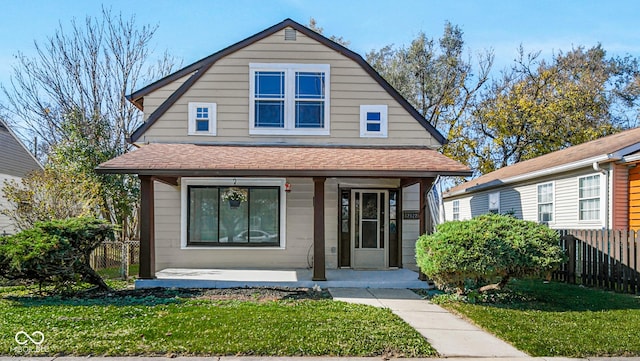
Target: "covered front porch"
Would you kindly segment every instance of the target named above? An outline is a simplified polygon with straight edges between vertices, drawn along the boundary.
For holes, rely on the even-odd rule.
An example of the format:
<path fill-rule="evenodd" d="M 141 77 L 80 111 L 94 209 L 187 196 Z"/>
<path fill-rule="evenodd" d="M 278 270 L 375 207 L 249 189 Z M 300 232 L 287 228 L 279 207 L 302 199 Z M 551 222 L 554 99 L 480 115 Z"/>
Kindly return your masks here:
<path fill-rule="evenodd" d="M 418 274 L 405 268 L 417 268 L 412 257 L 415 240 L 429 229 L 429 211 L 425 196 L 438 175 L 468 175 L 467 168 L 432 149 L 399 147 L 380 148 L 360 147 L 196 145 L 190 144 L 151 144 L 102 164 L 96 170 L 102 173 L 131 173 L 139 175 L 141 189 L 140 220 L 140 275 L 136 287 L 238 287 L 275 285 L 337 287 L 424 288 L 425 284 L 418 280 Z M 273 195 L 271 202 L 264 198 L 264 204 L 275 204 L 271 213 L 259 211 L 259 207 L 241 208 L 243 229 L 235 229 L 224 222 L 232 212 L 221 196 L 228 187 L 241 187 L 252 197 L 255 191 L 268 189 Z M 214 237 L 206 240 L 198 238 L 197 226 L 203 218 L 213 221 Z M 240 235 L 250 235 L 251 226 L 270 237 L 252 244 Z M 208 192 L 206 202 L 198 202 L 195 193 L 199 189 Z M 412 197 L 402 196 L 410 188 Z M 357 271 L 353 269 L 378 269 L 374 271 Z M 261 270 L 252 274 L 251 267 Z M 213 204 L 205 211 L 204 204 Z M 230 268 L 244 269 L 240 273 Z M 266 230 L 265 223 L 273 226 Z"/>
<path fill-rule="evenodd" d="M 156 279 L 138 279 L 135 283 L 135 288 L 152 288 L 156 287 L 175 288 L 233 288 L 256 287 L 302 287 L 311 288 L 317 285 L 323 289 L 330 288 L 362 288 L 429 289 L 433 287 L 431 283 L 418 279 L 418 273 L 407 269 L 379 270 L 326 269 L 326 281 L 313 281 L 313 269 L 284 269 L 280 270 L 260 269 L 203 269 L 169 268 L 156 272 Z"/>

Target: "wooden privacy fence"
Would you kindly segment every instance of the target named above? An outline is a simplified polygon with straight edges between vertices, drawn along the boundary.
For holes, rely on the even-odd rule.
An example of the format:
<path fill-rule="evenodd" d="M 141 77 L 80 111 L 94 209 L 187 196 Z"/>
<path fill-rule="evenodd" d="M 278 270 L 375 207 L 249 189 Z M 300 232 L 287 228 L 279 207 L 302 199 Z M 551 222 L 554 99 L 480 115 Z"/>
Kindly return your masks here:
<path fill-rule="evenodd" d="M 560 243 L 568 257 L 568 261 L 557 271 L 553 273 L 553 278 L 560 281 L 628 293 L 640 293 L 640 232 L 634 231 L 610 230 L 560 230 Z"/>
<path fill-rule="evenodd" d="M 129 241 L 124 241 L 104 242 L 92 252 L 90 259 L 90 264 L 93 269 L 98 270 L 113 268 L 120 268 L 120 276 L 127 277 L 128 275 L 129 265 L 135 264 L 139 264 L 139 254 L 140 242 L 136 240 L 131 240 Z"/>

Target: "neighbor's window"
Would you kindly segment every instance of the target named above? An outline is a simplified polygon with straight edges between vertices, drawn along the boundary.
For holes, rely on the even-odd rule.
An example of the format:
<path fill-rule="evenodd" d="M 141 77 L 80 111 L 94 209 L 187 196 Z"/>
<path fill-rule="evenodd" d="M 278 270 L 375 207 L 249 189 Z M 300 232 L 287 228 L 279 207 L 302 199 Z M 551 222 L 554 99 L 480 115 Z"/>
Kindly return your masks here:
<path fill-rule="evenodd" d="M 190 102 L 188 105 L 188 135 L 216 135 L 216 103 L 198 103 Z"/>
<path fill-rule="evenodd" d="M 453 216 L 453 220 L 458 220 L 460 219 L 459 200 L 454 200 L 453 203 L 453 213 L 452 211 Z"/>
<path fill-rule="evenodd" d="M 488 207 L 489 213 L 499 213 L 500 211 L 500 195 L 499 191 L 494 193 L 490 193 L 488 196 L 489 203 Z"/>
<path fill-rule="evenodd" d="M 387 105 L 360 105 L 360 137 L 387 137 L 388 125 L 387 118 L 388 116 Z"/>
<path fill-rule="evenodd" d="M 538 216 L 538 222 L 543 223 L 553 222 L 553 212 L 554 192 L 554 188 L 553 183 L 549 182 L 550 183 L 539 184 L 537 187 Z"/>
<path fill-rule="evenodd" d="M 194 246 L 216 246 L 241 247 L 280 246 L 280 187 L 244 187 L 210 186 L 188 186 L 187 233 L 187 245 Z M 241 200 L 234 202 L 231 198 L 231 193 L 240 195 Z"/>
<path fill-rule="evenodd" d="M 598 174 L 578 178 L 579 188 L 579 220 L 600 220 L 600 175 Z"/>
<path fill-rule="evenodd" d="M 292 134 L 297 135 L 316 134 L 329 135 L 329 65 L 303 64 L 285 64 L 251 63 L 250 68 L 250 134 Z"/>

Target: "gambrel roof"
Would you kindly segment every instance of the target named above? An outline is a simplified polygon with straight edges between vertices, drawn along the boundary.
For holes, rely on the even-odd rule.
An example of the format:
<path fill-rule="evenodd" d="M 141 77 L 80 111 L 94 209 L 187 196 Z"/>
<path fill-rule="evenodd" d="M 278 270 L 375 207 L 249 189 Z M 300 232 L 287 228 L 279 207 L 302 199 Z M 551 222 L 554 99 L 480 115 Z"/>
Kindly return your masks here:
<path fill-rule="evenodd" d="M 294 29 L 352 60 L 358 64 L 398 102 L 424 129 L 430 133 L 433 138 L 441 144 L 446 144 L 446 138 L 425 119 L 422 115 L 358 54 L 310 29 L 290 19 L 286 20 L 198 61 L 127 96 L 129 100 L 140 109 L 144 110 L 144 97 L 152 92 L 186 76 L 190 77 L 156 109 L 142 125 L 131 134 L 130 141 L 135 142 L 142 136 L 144 132 L 156 122 L 196 81 L 206 73 L 208 69 L 220 59 L 288 27 Z"/>

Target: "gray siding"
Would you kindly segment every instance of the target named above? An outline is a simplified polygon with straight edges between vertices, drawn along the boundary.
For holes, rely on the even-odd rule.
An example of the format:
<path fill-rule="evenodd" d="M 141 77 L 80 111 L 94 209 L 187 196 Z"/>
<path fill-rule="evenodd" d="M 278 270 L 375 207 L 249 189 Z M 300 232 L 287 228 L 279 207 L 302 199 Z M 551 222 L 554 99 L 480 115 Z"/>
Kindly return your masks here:
<path fill-rule="evenodd" d="M 10 175 L 16 177 L 23 177 L 33 171 L 41 169 L 41 167 L 26 148 L 22 144 L 19 140 L 14 137 L 12 133 L 8 130 L 4 124 L 0 120 L 0 147 L 2 156 L 0 158 L 0 174 Z"/>
<path fill-rule="evenodd" d="M 12 223 L 9 218 L 4 215 L 0 214 L 0 236 L 4 233 L 12 234 L 16 232 L 16 229 Z M 0 188 L 3 187 L 6 181 L 15 181 L 19 182 L 20 178 L 9 175 L 4 174 L 0 174 Z M 10 205 L 9 204 L 5 197 L 0 196 L 0 209 L 8 209 Z"/>
<path fill-rule="evenodd" d="M 472 217 L 488 212 L 488 193 L 500 192 L 500 211 L 504 213 L 512 210 L 518 218 L 534 221 L 538 219 L 537 185 L 542 183 L 553 182 L 554 186 L 554 220 L 548 224 L 554 229 L 597 228 L 605 227 L 610 219 L 612 205 L 611 198 L 611 187 L 614 182 L 610 180 L 601 190 L 601 211 L 608 215 L 597 221 L 579 221 L 578 208 L 578 177 L 597 173 L 590 167 L 586 167 L 582 169 L 550 176 L 470 194 L 445 198 L 444 203 L 446 221 L 452 220 L 452 202 L 456 199 L 460 200 L 461 218 L 463 220 L 463 209 L 469 208 Z M 602 173 L 600 177 L 606 177 Z"/>

